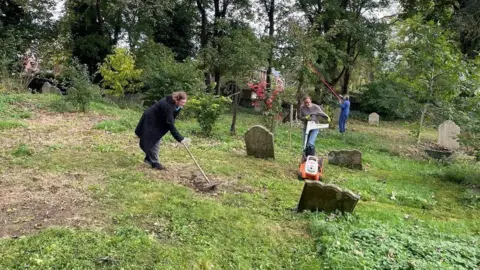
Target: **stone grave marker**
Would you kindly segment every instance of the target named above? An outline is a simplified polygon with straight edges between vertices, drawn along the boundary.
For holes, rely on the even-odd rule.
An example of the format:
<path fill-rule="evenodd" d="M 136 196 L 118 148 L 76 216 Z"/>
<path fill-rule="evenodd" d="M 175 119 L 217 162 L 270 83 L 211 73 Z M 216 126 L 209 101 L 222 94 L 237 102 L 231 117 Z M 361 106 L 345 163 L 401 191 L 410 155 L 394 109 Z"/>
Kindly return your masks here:
<path fill-rule="evenodd" d="M 438 144 L 452 150 L 457 150 L 460 146 L 457 137 L 460 133 L 460 127 L 455 124 L 456 123 L 450 120 L 448 120 L 439 125 L 438 130 Z"/>
<path fill-rule="evenodd" d="M 356 169 L 362 170 L 362 154 L 360 151 L 356 150 L 341 150 L 337 151 L 333 151 L 329 152 L 328 157 L 328 162 L 329 164 L 341 166 Z"/>
<path fill-rule="evenodd" d="M 378 127 L 379 123 L 379 115 L 376 113 L 371 113 L 369 116 L 369 117 L 368 121 L 370 125 L 377 125 Z"/>
<path fill-rule="evenodd" d="M 245 134 L 245 139 L 247 155 L 252 156 L 259 158 L 274 158 L 274 137 L 272 133 L 264 127 L 259 125 L 257 125 L 250 128 Z"/>
<path fill-rule="evenodd" d="M 304 210 L 331 212 L 338 210 L 342 212 L 352 212 L 360 198 L 361 197 L 348 190 L 343 190 L 338 186 L 331 184 L 326 184 L 320 181 L 313 181 L 305 180 L 304 187 L 299 202 L 297 210 L 299 212 L 306 211 Z"/>

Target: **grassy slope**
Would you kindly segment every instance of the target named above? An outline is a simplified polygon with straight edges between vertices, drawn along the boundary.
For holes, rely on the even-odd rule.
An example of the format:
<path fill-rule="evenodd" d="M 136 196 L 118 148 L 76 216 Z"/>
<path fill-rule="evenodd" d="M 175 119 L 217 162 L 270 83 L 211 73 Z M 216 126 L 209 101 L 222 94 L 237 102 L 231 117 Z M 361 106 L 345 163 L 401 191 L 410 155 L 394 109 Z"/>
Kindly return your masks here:
<path fill-rule="evenodd" d="M 398 156 L 398 147 L 409 147 L 411 140 L 406 129 L 397 124 L 371 128 L 357 122 L 353 124 L 357 131 L 349 133 L 345 143 L 335 131 L 323 132 L 317 141 L 317 152 L 324 153 L 337 149 L 360 149 L 364 156 L 365 171 L 355 171 L 327 165 L 325 182 L 332 182 L 361 194 L 362 198 L 353 217 L 347 219 L 307 213 L 297 214 L 290 211 L 298 201 L 303 185 L 295 179 L 301 139 L 298 129 L 292 133 L 292 149 L 289 145 L 288 128 L 280 127 L 276 135 L 276 161 L 246 158 L 242 136 L 228 136 L 230 116 L 222 116 L 215 130 L 215 139 L 204 139 L 192 136 L 199 126 L 191 119 L 182 119 L 178 124 L 180 131 L 194 139 L 191 150 L 208 175 L 228 183 L 218 194 L 200 194 L 182 184 L 196 168 L 185 150 L 172 145 L 173 140 L 168 135 L 161 149 L 161 156 L 170 172 L 153 172 L 140 164 L 143 158 L 132 130 L 142 112 L 122 109 L 110 104 L 95 103 L 91 114 L 68 114 L 58 119 L 59 115 L 40 112 L 38 108 L 47 108 L 55 96 L 2 96 L 0 97 L 1 172 L 5 175 L 26 171 L 35 174 L 47 173 L 57 175 L 81 174 L 99 177 L 84 187 L 84 193 L 96 201 L 89 217 L 97 221 L 95 227 L 87 225 L 74 229 L 55 226 L 21 238 L 0 240 L 0 269 L 7 269 L 28 267 L 40 269 L 51 268 L 90 268 L 99 267 L 132 269 L 141 267 L 147 269 L 212 269 L 290 268 L 301 269 L 317 269 L 320 264 L 328 268 L 371 266 L 384 260 L 403 263 L 414 260 L 405 246 L 397 245 L 393 254 L 361 244 L 369 239 L 358 242 L 352 238 L 357 232 L 372 231 L 370 236 L 375 238 L 379 232 L 401 237 L 409 234 L 409 228 L 419 228 L 423 233 L 416 237 L 423 244 L 437 236 L 439 243 L 445 244 L 444 237 L 456 237 L 464 244 L 472 245 L 472 236 L 480 232 L 478 209 L 466 207 L 459 199 L 464 191 L 462 187 L 439 179 L 443 167 L 436 164 Z M 238 134 L 244 134 L 248 127 L 261 121 L 254 115 L 242 112 L 238 125 Z M 472 259 L 461 266 L 468 268 L 468 263 L 478 260 L 479 250 L 465 251 Z M 442 262 L 445 266 L 458 264 L 460 260 Z M 58 219 L 58 225 L 69 225 Z M 46 120 L 54 118 L 53 124 Z"/>

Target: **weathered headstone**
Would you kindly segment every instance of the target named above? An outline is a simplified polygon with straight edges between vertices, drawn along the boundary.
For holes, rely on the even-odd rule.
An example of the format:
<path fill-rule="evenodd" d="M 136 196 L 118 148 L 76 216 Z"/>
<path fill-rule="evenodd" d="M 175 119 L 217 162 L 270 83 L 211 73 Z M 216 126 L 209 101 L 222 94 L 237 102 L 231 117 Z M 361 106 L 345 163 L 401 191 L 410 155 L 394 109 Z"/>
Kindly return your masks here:
<path fill-rule="evenodd" d="M 60 95 L 63 95 L 62 91 L 58 87 L 54 86 L 53 85 L 50 91 L 52 93 Z"/>
<path fill-rule="evenodd" d="M 41 90 L 41 92 L 42 94 L 51 93 L 51 89 L 52 87 L 50 83 L 49 82 L 45 82 L 42 87 Z"/>
<path fill-rule="evenodd" d="M 329 164 L 342 166 L 354 169 L 358 169 L 361 170 L 362 168 L 362 154 L 360 151 L 356 150 L 342 150 L 338 151 L 333 151 L 329 152 L 328 157 L 328 162 Z"/>
<path fill-rule="evenodd" d="M 274 138 L 273 134 L 264 127 L 259 125 L 257 125 L 250 128 L 245 134 L 245 141 L 246 145 L 247 155 L 252 156 L 259 158 L 274 158 Z"/>
<path fill-rule="evenodd" d="M 460 146 L 457 137 L 460 133 L 460 127 L 455 124 L 456 123 L 450 120 L 448 120 L 439 125 L 438 130 L 438 144 L 452 150 L 457 150 Z"/>
<path fill-rule="evenodd" d="M 321 181 L 313 181 L 305 180 L 304 187 L 299 202 L 297 210 L 300 212 L 305 210 L 331 212 L 338 210 L 342 212 L 352 212 L 360 198 L 359 196 L 348 190 L 343 190 L 339 187 L 335 185 L 322 183 Z"/>
<path fill-rule="evenodd" d="M 338 125 L 339 120 L 341 112 L 341 110 L 342 109 L 339 108 L 335 109 L 333 116 L 333 119 L 331 123 L 332 126 L 335 127 Z"/>
<path fill-rule="evenodd" d="M 379 115 L 376 113 L 371 113 L 369 116 L 369 117 L 368 121 L 370 125 L 377 125 L 378 127 L 379 123 Z"/>

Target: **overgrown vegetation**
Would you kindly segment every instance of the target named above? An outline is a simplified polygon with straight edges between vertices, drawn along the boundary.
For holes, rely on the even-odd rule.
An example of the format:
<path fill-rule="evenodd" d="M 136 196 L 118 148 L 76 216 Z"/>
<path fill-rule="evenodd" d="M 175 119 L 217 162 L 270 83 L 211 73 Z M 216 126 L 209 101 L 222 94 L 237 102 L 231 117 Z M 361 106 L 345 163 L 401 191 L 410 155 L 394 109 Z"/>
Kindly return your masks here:
<path fill-rule="evenodd" d="M 351 120 L 357 131 L 347 133 L 345 142 L 336 131 L 327 130 L 319 135 L 316 148 L 320 156 L 337 149 L 359 149 L 363 154 L 365 171 L 357 171 L 326 164 L 324 180 L 360 194 L 361 198 L 353 215 L 330 215 L 318 213 L 296 213 L 291 211 L 297 204 L 303 185 L 294 178 L 302 139 L 300 130 L 292 131 L 292 148 L 289 147 L 289 125 L 278 125 L 275 137 L 276 160 L 254 160 L 245 154 L 243 136 L 230 136 L 230 113 L 220 114 L 209 138 L 194 136 L 200 127 L 194 117 L 182 117 L 177 124 L 180 131 L 194 140 L 190 149 L 209 177 L 223 182 L 216 195 L 199 193 L 188 185 L 188 179 L 198 170 L 186 152 L 171 144 L 175 139 L 166 135 L 161 146 L 160 157 L 169 170 L 167 174 L 158 173 L 142 165 L 143 157 L 133 132 L 142 110 L 122 109 L 110 102 L 92 101 L 89 113 L 69 114 L 75 121 L 44 121 L 50 118 L 67 117 L 32 109 L 33 118 L 41 117 L 43 123 L 26 119 L 29 128 L 22 131 L 28 140 L 19 139 L 8 130 L 1 130 L 0 175 L 7 175 L 5 186 L 29 190 L 33 195 L 46 189 L 58 209 L 70 207 L 62 196 L 71 196 L 71 192 L 78 191 L 95 203 L 83 205 L 91 212 L 76 211 L 77 220 L 95 220 L 100 223 L 66 228 L 69 213 L 62 210 L 42 216 L 46 211 L 36 211 L 34 220 L 28 221 L 32 214 L 5 201 L 7 209 L 6 222 L 0 231 L 3 235 L 25 229 L 35 233 L 20 234 L 17 239 L 5 238 L 0 241 L 0 269 L 13 269 L 26 266 L 39 269 L 60 267 L 81 268 L 206 268 L 291 268 L 314 269 L 377 268 L 394 269 L 419 268 L 472 269 L 478 264 L 479 248 L 478 192 L 476 179 L 478 163 L 443 164 L 425 159 L 418 154 L 407 158 L 405 151 L 416 143 L 401 123 L 386 122 L 381 127 L 384 132 L 363 122 Z M 55 95 L 24 95 L 4 95 L 0 100 L 0 113 L 17 111 L 20 106 L 32 106 L 44 110 L 50 101 L 63 98 Z M 262 122 L 262 115 L 242 110 L 238 114 L 237 132 L 242 135 L 251 126 Z M 27 207 L 42 206 L 28 197 L 18 197 Z M 434 141 L 434 131 L 427 129 L 423 138 Z M 54 177 L 66 177 L 65 186 Z M 395 146 L 400 155 L 390 153 Z M 83 204 L 76 195 L 78 207 Z"/>

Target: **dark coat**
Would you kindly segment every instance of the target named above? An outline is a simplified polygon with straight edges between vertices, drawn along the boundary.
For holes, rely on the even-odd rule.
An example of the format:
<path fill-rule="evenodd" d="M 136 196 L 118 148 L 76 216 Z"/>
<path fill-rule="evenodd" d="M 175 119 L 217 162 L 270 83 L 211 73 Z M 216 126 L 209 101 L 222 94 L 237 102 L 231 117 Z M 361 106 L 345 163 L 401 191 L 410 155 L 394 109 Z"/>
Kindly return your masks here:
<path fill-rule="evenodd" d="M 177 111 L 172 96 L 167 96 L 148 108 L 143 114 L 135 130 L 135 134 L 139 137 L 146 149 L 153 147 L 169 130 L 173 137 L 179 142 L 183 141 L 184 138 L 175 127 L 175 120 L 181 110 Z"/>

